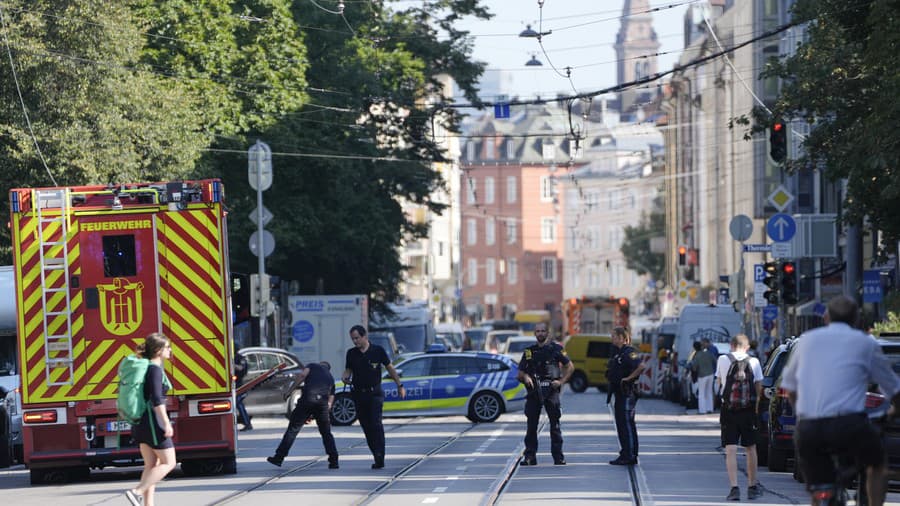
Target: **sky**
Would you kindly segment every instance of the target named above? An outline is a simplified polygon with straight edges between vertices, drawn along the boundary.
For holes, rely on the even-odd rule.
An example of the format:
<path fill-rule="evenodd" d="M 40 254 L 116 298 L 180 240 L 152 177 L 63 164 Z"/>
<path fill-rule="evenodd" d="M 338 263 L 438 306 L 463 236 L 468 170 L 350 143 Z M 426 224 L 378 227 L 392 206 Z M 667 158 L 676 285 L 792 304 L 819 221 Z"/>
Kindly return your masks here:
<path fill-rule="evenodd" d="M 511 95 L 527 98 L 556 96 L 557 92 L 569 94 L 599 90 L 616 84 L 616 58 L 613 46 L 620 24 L 624 0 L 544 0 L 543 9 L 538 8 L 538 0 L 483 0 L 483 4 L 496 16 L 487 21 L 467 19 L 458 25 L 474 36 L 474 59 L 488 63 L 487 79 L 499 69 L 504 71 L 511 83 L 507 85 Z M 649 0 L 650 8 L 661 8 L 653 14 L 653 25 L 660 43 L 660 52 L 667 53 L 658 57 L 660 71 L 669 70 L 677 61 L 683 48 L 683 18 L 689 5 L 700 0 Z M 536 39 L 517 37 L 528 23 L 536 31 L 542 22 L 541 32 L 553 31 L 542 38 L 544 53 Z M 544 63 L 537 67 L 523 65 L 533 56 Z M 570 80 L 565 78 L 566 67 L 572 67 Z M 488 94 L 482 99 L 493 100 L 495 96 Z"/>

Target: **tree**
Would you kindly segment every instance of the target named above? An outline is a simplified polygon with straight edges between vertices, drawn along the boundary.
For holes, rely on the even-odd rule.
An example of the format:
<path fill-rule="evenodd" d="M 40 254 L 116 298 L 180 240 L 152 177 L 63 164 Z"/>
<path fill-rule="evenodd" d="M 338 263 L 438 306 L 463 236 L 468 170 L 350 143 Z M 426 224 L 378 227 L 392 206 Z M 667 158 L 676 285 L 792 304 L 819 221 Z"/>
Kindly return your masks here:
<path fill-rule="evenodd" d="M 627 226 L 624 231 L 625 237 L 621 247 L 621 251 L 625 258 L 627 268 L 635 271 L 640 275 L 649 275 L 651 279 L 660 280 L 664 278 L 665 272 L 665 254 L 652 252 L 650 244 L 652 239 L 665 237 L 665 216 L 661 211 L 661 203 L 658 196 L 654 202 L 654 208 L 648 213 L 644 214 L 640 225 L 636 227 Z"/>
<path fill-rule="evenodd" d="M 788 161 L 784 168 L 789 171 L 821 169 L 832 182 L 845 179 L 847 183 L 842 212 L 845 220 L 852 223 L 862 223 L 864 219 L 882 234 L 881 245 L 896 245 L 900 237 L 900 214 L 896 213 L 896 203 L 900 197 L 900 135 L 896 127 L 896 118 L 900 116 L 900 104 L 896 99 L 900 91 L 900 54 L 896 49 L 900 41 L 900 21 L 896 0 L 867 0 L 849 3 L 841 0 L 798 0 L 794 7 L 794 20 L 806 23 L 807 36 L 791 57 L 770 60 L 761 77 L 782 77 L 782 88 L 770 114 L 758 108 L 753 111 L 756 131 L 765 129 L 773 118 L 798 119 L 810 124 L 813 130 L 802 142 L 802 155 L 797 159 Z"/>

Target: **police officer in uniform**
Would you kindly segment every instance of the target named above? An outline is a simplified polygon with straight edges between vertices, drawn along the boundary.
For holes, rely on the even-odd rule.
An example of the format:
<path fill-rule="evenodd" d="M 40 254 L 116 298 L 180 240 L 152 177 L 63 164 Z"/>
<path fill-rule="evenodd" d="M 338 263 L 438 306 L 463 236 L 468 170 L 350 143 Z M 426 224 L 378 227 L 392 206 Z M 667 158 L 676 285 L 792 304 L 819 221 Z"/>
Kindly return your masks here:
<path fill-rule="evenodd" d="M 330 372 L 330 364 L 326 362 L 308 364 L 298 375 L 293 383 L 287 390 L 287 395 L 291 395 L 298 384 L 303 383 L 301 396 L 291 415 L 289 425 L 274 455 L 267 458 L 268 462 L 280 467 L 288 453 L 302 427 L 311 417 L 315 418 L 325 451 L 328 456 L 329 469 L 335 469 L 339 468 L 337 451 L 334 438 L 331 432 L 330 417 L 330 412 L 334 399 L 335 390 L 333 377 Z"/>
<path fill-rule="evenodd" d="M 524 441 L 525 448 L 521 465 L 537 465 L 536 456 L 538 446 L 537 431 L 538 422 L 542 407 L 546 412 L 550 422 L 551 452 L 555 465 L 566 465 L 562 448 L 563 442 L 560 425 L 561 410 L 559 397 L 562 385 L 567 382 L 575 368 L 560 344 L 549 340 L 547 323 L 537 323 L 535 329 L 536 343 L 525 350 L 519 364 L 517 379 L 527 387 L 525 411 L 527 419 L 527 429 Z"/>
<path fill-rule="evenodd" d="M 386 369 L 398 388 L 398 393 L 401 399 L 406 399 L 406 391 L 386 352 L 381 346 L 369 342 L 365 327 L 356 324 L 350 331 L 350 336 L 355 346 L 346 352 L 346 366 L 342 377 L 344 382 L 352 385 L 352 396 L 357 408 L 358 418 L 365 435 L 367 443 L 374 458 L 372 469 L 384 468 L 385 442 L 382 418 L 383 413 L 384 393 L 382 386 L 382 366 Z"/>
<path fill-rule="evenodd" d="M 636 380 L 645 368 L 637 352 L 632 346 L 629 331 L 623 327 L 615 327 L 612 333 L 613 354 L 609 361 L 607 372 L 608 386 L 607 404 L 609 404 L 611 396 L 615 396 L 614 412 L 617 431 L 621 449 L 619 457 L 609 462 L 613 465 L 632 465 L 637 464 L 638 449 L 638 439 L 635 421 L 635 410 L 637 399 L 637 391 Z"/>

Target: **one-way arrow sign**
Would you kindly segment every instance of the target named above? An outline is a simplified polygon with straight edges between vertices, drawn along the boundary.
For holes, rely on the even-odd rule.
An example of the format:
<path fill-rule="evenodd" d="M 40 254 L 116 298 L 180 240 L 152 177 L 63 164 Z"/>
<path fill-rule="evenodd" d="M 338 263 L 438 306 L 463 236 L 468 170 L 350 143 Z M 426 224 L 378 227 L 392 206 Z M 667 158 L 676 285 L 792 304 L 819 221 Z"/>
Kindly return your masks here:
<path fill-rule="evenodd" d="M 795 234 L 797 229 L 795 220 L 790 215 L 779 213 L 774 215 L 768 220 L 766 228 L 768 234 L 771 239 L 776 242 L 787 242 L 791 240 Z"/>

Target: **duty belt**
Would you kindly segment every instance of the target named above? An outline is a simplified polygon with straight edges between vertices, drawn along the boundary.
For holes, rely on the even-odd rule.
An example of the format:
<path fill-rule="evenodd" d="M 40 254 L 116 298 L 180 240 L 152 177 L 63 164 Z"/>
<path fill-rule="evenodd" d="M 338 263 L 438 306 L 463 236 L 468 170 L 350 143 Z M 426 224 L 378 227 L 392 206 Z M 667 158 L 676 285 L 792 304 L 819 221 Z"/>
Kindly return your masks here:
<path fill-rule="evenodd" d="M 541 379 L 543 380 L 539 380 L 539 386 L 544 387 L 549 387 L 551 384 L 553 380 L 547 379 Z"/>

